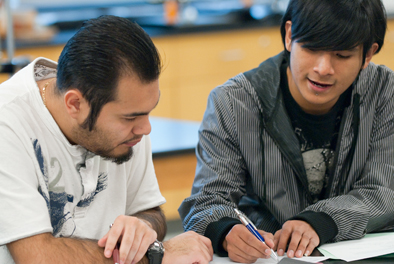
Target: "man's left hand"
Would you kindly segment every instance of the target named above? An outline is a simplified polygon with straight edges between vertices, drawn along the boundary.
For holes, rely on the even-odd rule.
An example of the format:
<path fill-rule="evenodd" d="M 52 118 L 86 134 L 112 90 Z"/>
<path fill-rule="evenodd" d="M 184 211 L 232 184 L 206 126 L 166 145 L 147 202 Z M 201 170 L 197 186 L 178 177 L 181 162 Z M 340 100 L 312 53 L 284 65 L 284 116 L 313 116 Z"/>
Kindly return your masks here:
<path fill-rule="evenodd" d="M 287 252 L 287 256 L 290 258 L 294 257 L 294 256 L 299 258 L 304 256 L 309 256 L 315 248 L 319 245 L 320 241 L 319 237 L 316 232 L 311 225 L 304 221 L 298 220 L 291 220 L 284 223 L 281 229 L 276 232 L 274 236 L 274 243 L 275 245 L 274 250 L 277 250 L 278 256 L 283 256 L 288 244 Z"/>

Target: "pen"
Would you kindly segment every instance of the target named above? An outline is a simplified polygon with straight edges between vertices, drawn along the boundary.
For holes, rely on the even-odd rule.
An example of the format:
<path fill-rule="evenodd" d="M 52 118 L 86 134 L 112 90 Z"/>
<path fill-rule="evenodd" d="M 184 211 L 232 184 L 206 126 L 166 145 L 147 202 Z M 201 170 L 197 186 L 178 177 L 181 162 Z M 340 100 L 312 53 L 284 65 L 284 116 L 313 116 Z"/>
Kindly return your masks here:
<path fill-rule="evenodd" d="M 118 244 L 117 242 L 113 251 L 113 255 L 112 253 L 114 264 L 120 264 L 120 260 L 119 249 Z M 110 227 L 111 228 L 113 224 L 111 224 Z"/>
<path fill-rule="evenodd" d="M 240 220 L 255 237 L 265 244 L 265 240 L 264 239 L 257 230 L 256 226 L 241 212 L 238 210 L 234 208 L 234 209 Z M 274 259 L 277 263 L 278 261 L 278 257 L 275 252 L 271 248 L 271 253 L 270 257 Z"/>

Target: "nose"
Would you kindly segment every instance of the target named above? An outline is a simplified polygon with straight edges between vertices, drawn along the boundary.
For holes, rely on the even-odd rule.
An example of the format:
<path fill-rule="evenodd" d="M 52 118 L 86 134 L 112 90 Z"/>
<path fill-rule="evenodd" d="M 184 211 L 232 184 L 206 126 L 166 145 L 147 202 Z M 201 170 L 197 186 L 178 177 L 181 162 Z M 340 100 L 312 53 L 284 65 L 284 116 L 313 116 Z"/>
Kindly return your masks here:
<path fill-rule="evenodd" d="M 318 57 L 316 65 L 314 67 L 314 71 L 323 76 L 328 75 L 332 75 L 334 74 L 334 70 L 332 62 L 332 56 L 330 53 L 326 52 L 322 52 Z"/>
<path fill-rule="evenodd" d="M 132 130 L 133 134 L 138 135 L 146 135 L 150 134 L 151 130 L 151 126 L 148 115 L 144 116 L 140 116 L 138 119 L 139 122 L 134 126 Z"/>

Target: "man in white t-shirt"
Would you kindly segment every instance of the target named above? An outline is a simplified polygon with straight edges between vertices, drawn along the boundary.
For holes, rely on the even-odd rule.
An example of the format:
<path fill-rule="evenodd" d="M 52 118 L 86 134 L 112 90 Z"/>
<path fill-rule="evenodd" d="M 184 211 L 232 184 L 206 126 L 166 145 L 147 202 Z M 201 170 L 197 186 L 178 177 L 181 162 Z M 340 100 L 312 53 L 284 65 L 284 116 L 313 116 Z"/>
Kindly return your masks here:
<path fill-rule="evenodd" d="M 212 258 L 212 248 L 209 240 L 193 232 L 187 232 L 162 243 L 156 240 L 163 240 L 166 232 L 165 218 L 159 206 L 166 202 L 160 193 L 153 166 L 149 134 L 151 130 L 149 114 L 157 105 L 160 95 L 158 79 L 161 68 L 160 56 L 150 38 L 140 27 L 126 19 L 112 16 L 105 16 L 88 21 L 68 42 L 59 57 L 59 64 L 44 58 L 38 58 L 0 86 L 0 263 L 112 263 L 119 253 L 121 263 L 179 264 L 196 263 L 208 263 Z"/>

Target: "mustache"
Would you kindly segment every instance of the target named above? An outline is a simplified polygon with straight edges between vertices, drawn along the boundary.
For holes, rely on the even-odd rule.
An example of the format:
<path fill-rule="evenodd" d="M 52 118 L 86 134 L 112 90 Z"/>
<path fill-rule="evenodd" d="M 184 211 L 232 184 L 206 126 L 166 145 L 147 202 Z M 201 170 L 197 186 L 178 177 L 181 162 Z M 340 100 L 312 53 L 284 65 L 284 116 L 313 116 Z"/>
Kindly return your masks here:
<path fill-rule="evenodd" d="M 142 139 L 143 136 L 137 136 L 139 137 L 134 137 L 121 143 L 121 144 L 125 144 L 133 141 L 137 141 L 138 139 L 138 141 Z"/>

